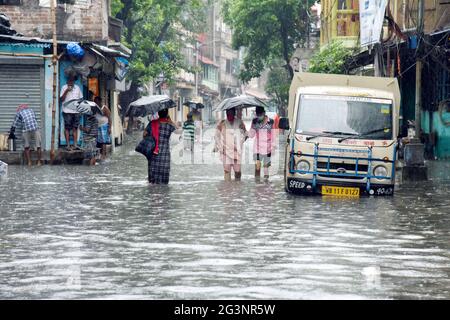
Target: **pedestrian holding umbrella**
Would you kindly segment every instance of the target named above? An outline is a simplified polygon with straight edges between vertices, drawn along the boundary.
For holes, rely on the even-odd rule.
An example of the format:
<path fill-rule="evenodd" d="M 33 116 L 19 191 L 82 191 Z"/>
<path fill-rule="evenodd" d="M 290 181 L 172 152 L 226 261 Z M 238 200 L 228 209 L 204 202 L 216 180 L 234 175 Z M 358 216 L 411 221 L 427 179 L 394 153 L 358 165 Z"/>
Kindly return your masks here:
<path fill-rule="evenodd" d="M 137 117 L 144 117 L 148 115 L 153 115 L 157 113 L 162 110 L 171 108 L 176 107 L 176 103 L 166 95 L 153 95 L 149 96 L 145 96 L 131 103 L 127 109 L 126 116 Z"/>
<path fill-rule="evenodd" d="M 268 107 L 264 102 L 257 98 L 252 96 L 244 95 L 234 97 L 225 99 L 213 110 L 216 111 L 225 111 L 234 108 L 238 109 L 243 108 L 259 107 L 266 108 Z"/>
<path fill-rule="evenodd" d="M 150 122 L 145 129 L 143 135 L 143 139 L 138 145 L 136 150 L 146 156 L 148 163 L 148 181 L 152 184 L 168 184 L 170 175 L 170 136 L 177 128 L 169 116 L 168 109 L 176 106 L 175 102 L 166 95 L 157 95 L 144 97 L 131 103 L 126 113 L 128 116 L 141 117 L 158 113 L 159 118 Z"/>

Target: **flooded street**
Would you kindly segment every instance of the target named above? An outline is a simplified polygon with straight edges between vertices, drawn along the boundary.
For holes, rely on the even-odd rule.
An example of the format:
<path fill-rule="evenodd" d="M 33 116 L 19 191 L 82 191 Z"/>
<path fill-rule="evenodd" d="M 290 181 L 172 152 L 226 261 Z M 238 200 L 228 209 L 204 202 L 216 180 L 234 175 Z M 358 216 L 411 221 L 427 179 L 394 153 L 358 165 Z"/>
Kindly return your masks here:
<path fill-rule="evenodd" d="M 108 162 L 94 167 L 81 166 L 9 167 L 9 177 L 0 181 L 0 298 L 5 299 L 450 299 L 450 162 L 429 162 L 431 179 L 428 183 L 399 187 L 394 197 L 348 199 L 292 196 L 284 192 L 282 167 L 267 183 L 254 183 L 252 164 L 244 165 L 242 183 L 224 183 L 221 165 L 172 165 L 170 186 L 149 186 L 147 182 L 147 161 L 133 150 L 136 142 L 128 137 L 128 143 L 117 149 Z"/>

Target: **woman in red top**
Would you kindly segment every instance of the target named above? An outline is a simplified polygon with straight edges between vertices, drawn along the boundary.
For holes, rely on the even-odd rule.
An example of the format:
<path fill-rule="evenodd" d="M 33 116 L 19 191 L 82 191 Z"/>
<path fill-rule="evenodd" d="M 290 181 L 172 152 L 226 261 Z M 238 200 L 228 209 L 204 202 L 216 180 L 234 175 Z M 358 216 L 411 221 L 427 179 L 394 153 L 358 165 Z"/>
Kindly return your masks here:
<path fill-rule="evenodd" d="M 151 133 L 155 139 L 156 143 L 155 149 L 151 158 L 148 162 L 148 181 L 152 184 L 168 184 L 170 175 L 170 163 L 171 159 L 170 150 L 170 138 L 172 133 L 177 129 L 176 126 L 170 118 L 168 114 L 168 108 L 158 112 L 159 119 L 151 122 L 147 127 L 151 127 Z M 149 134 L 147 128 L 144 132 L 144 137 Z"/>

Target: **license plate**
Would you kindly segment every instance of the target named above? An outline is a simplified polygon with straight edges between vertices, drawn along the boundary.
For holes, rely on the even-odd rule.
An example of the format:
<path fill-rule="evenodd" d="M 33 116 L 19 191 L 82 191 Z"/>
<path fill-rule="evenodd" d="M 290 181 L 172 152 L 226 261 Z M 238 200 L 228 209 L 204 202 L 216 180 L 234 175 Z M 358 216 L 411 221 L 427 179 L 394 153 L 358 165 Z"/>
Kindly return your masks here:
<path fill-rule="evenodd" d="M 344 196 L 349 197 L 359 197 L 360 195 L 360 189 L 358 188 L 338 187 L 330 186 L 323 186 L 322 189 L 322 195 Z"/>

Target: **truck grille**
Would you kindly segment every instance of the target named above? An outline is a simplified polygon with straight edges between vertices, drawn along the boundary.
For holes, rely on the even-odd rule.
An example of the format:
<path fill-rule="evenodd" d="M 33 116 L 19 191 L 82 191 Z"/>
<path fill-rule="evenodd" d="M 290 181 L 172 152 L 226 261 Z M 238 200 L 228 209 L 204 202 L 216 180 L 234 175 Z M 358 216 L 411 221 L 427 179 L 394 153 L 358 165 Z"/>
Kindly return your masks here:
<path fill-rule="evenodd" d="M 356 170 L 356 164 L 344 163 L 331 163 L 331 161 L 329 167 L 331 172 L 332 170 L 337 170 L 341 168 L 345 169 L 348 173 L 357 171 Z M 368 169 L 368 165 L 366 164 L 358 164 L 358 174 L 363 174 L 367 173 Z M 327 170 L 327 162 L 318 162 L 317 165 L 317 169 L 322 171 L 322 169 Z"/>

